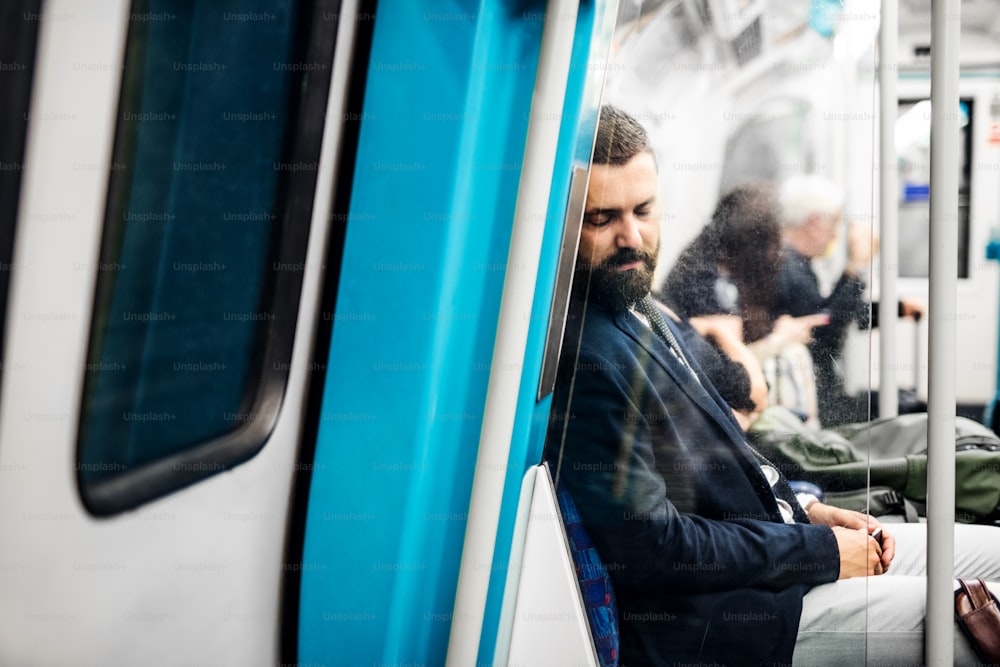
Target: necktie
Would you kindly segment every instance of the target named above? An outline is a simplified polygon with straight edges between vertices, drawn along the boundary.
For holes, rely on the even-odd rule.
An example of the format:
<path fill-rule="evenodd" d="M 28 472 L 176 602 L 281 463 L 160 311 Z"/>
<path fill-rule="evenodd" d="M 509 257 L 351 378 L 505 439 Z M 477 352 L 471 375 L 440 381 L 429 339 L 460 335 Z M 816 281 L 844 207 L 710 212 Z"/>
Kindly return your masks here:
<path fill-rule="evenodd" d="M 662 339 L 686 369 L 698 380 L 698 377 L 688 362 L 677 340 L 663 318 L 662 314 L 650 295 L 647 294 L 643 299 L 636 303 L 635 309 L 647 318 L 653 331 Z"/>

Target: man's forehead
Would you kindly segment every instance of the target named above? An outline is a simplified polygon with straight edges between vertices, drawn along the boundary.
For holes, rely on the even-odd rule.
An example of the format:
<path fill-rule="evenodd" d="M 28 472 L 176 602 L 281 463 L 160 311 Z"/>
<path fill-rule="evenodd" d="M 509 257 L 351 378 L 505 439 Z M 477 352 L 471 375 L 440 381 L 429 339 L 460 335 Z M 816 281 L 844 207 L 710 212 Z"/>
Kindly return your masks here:
<path fill-rule="evenodd" d="M 634 155 L 622 164 L 598 162 L 591 162 L 591 170 L 599 167 L 608 170 L 624 170 L 640 168 L 651 168 L 655 171 L 657 168 L 657 163 L 653 153 L 649 150 L 643 150 Z"/>
<path fill-rule="evenodd" d="M 588 208 L 607 200 L 609 204 L 625 204 L 636 203 L 624 200 L 637 199 L 643 201 L 655 198 L 657 189 L 657 178 L 655 164 L 648 153 L 641 153 L 623 165 L 594 164 L 591 168 L 587 198 Z"/>

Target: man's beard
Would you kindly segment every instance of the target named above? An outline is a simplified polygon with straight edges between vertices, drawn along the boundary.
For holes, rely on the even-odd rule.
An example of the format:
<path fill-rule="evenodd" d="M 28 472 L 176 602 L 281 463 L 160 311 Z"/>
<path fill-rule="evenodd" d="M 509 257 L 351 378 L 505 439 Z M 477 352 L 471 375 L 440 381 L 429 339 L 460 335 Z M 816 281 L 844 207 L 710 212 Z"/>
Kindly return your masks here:
<path fill-rule="evenodd" d="M 581 286 L 589 283 L 589 298 L 615 312 L 620 312 L 630 309 L 650 292 L 656 263 L 657 252 L 651 254 L 641 249 L 623 248 L 598 265 L 577 264 L 577 281 L 582 280 Z M 640 267 L 624 271 L 617 268 L 638 261 L 643 262 Z"/>

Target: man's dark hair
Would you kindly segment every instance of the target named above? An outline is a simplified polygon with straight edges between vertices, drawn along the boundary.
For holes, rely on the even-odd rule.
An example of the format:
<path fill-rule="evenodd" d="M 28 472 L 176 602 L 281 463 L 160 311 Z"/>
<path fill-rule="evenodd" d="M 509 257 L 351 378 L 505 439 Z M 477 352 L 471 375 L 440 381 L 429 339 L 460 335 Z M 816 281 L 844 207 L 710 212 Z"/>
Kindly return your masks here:
<path fill-rule="evenodd" d="M 604 105 L 601 109 L 594 149 L 592 163 L 598 165 L 622 166 L 641 152 L 652 152 L 648 136 L 645 130 L 632 116 L 612 105 Z"/>
<path fill-rule="evenodd" d="M 721 306 L 714 293 L 706 294 L 703 289 L 691 289 L 696 285 L 703 285 L 706 274 L 715 276 L 721 266 L 725 271 L 727 280 L 737 288 L 739 301 L 736 312 L 743 317 L 745 342 L 753 342 L 769 333 L 773 327 L 772 316 L 780 262 L 781 234 L 778 222 L 778 189 L 771 182 L 751 182 L 733 188 L 720 199 L 710 221 L 678 258 L 660 290 L 661 298 L 684 318 L 716 313 L 705 310 Z M 714 285 L 715 278 L 711 277 L 709 285 Z"/>

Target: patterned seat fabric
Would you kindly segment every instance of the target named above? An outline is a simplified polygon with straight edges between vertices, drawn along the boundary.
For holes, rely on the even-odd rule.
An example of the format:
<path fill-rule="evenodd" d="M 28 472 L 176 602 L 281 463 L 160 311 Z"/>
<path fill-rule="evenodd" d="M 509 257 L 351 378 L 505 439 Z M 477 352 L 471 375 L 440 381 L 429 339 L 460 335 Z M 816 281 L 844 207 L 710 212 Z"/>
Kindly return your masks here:
<path fill-rule="evenodd" d="M 557 496 L 590 627 L 601 667 L 614 667 L 618 666 L 619 638 L 617 608 L 610 578 L 594 546 L 584 528 L 572 497 L 565 489 L 559 489 Z"/>

